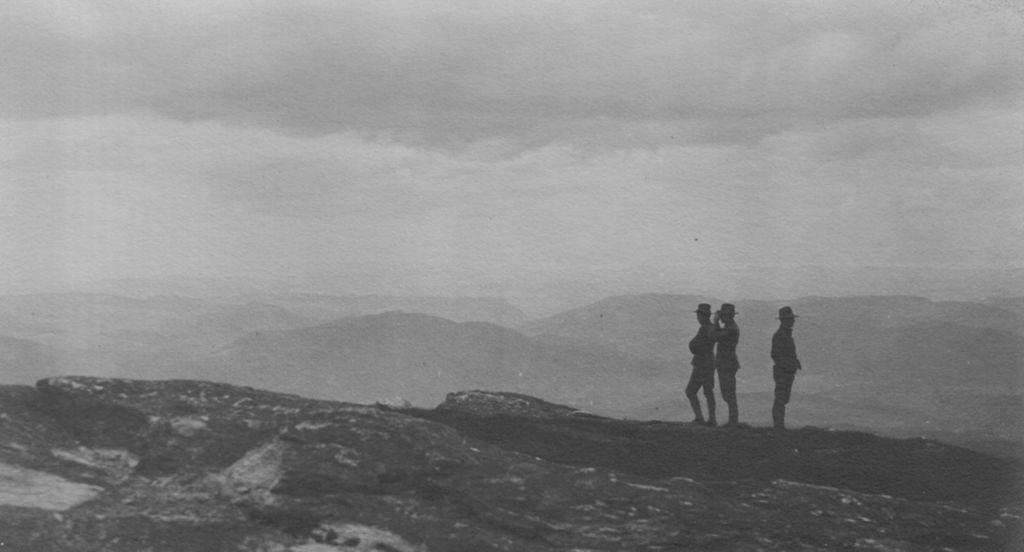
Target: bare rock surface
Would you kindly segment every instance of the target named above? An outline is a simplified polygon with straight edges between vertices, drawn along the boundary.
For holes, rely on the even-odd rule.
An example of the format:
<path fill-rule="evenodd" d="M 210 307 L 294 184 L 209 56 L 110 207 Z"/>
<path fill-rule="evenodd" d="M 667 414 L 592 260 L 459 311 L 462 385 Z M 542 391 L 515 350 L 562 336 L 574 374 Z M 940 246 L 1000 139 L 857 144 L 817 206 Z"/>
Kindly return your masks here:
<path fill-rule="evenodd" d="M 63 511 L 94 498 L 102 489 L 92 485 L 73 482 L 56 475 L 11 465 L 0 462 L 0 505 L 40 509 L 44 510 Z"/>
<path fill-rule="evenodd" d="M 480 416 L 520 416 L 536 418 L 544 418 L 581 415 L 586 414 L 572 407 L 561 405 L 523 394 L 507 392 L 490 392 L 477 390 L 449 393 L 443 403 L 437 406 L 437 410 L 460 412 L 464 412 Z"/>
<path fill-rule="evenodd" d="M 0 386 L 0 547 L 25 551 L 382 551 L 386 552 L 505 551 L 859 550 L 1013 550 L 1021 534 L 1020 473 L 1018 464 L 923 440 L 903 441 L 821 430 L 775 433 L 759 428 L 712 429 L 681 424 L 635 422 L 575 415 L 574 410 L 523 396 L 470 392 L 434 410 L 402 410 L 324 401 L 200 381 L 138 381 L 75 377 L 41 380 L 35 388 Z M 62 503 L 2 498 L 18 495 L 70 497 Z"/>

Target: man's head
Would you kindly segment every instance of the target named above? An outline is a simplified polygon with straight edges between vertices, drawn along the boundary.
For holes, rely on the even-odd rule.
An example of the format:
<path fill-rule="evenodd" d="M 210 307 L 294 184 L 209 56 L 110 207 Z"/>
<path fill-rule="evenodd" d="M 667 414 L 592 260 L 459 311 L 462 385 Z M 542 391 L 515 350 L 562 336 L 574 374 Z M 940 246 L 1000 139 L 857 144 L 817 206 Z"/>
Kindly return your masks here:
<path fill-rule="evenodd" d="M 728 320 L 733 320 L 737 312 L 736 313 L 735 305 L 730 303 L 723 303 L 717 314 L 719 314 L 723 320 L 730 321 Z"/>
<path fill-rule="evenodd" d="M 780 320 L 780 324 L 784 327 L 790 328 L 794 326 L 795 320 L 798 316 L 794 314 L 792 308 L 788 306 L 785 306 L 779 309 L 779 314 L 777 318 Z"/>
<path fill-rule="evenodd" d="M 706 303 L 700 303 L 696 311 L 697 319 L 701 321 L 705 320 L 709 320 L 711 316 L 711 305 Z"/>

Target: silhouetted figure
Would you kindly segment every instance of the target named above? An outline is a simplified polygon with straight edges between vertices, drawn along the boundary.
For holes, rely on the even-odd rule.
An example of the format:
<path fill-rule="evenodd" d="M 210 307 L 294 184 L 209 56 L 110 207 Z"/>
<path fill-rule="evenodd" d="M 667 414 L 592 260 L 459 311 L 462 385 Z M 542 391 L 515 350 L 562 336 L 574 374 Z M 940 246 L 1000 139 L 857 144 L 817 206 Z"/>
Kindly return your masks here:
<path fill-rule="evenodd" d="M 723 399 L 728 406 L 729 414 L 727 426 L 733 427 L 738 425 L 738 403 L 736 393 L 736 374 L 740 367 L 736 351 L 740 335 L 740 330 L 734 319 L 736 314 L 735 305 L 728 303 L 723 303 L 720 309 L 714 314 L 712 336 L 717 346 L 715 356 L 715 369 L 718 375 L 720 390 Z"/>
<path fill-rule="evenodd" d="M 788 305 L 779 309 L 780 326 L 773 336 L 771 354 L 774 363 L 773 372 L 775 383 L 775 397 L 772 411 L 773 421 L 775 429 L 785 429 L 785 407 L 789 401 L 792 387 L 797 370 L 801 370 L 801 364 L 797 357 L 792 332 L 797 317 Z"/>
<path fill-rule="evenodd" d="M 711 308 L 709 304 L 701 303 L 695 311 L 700 327 L 697 333 L 689 342 L 689 349 L 693 355 L 691 375 L 685 391 L 695 415 L 693 422 L 713 426 L 717 425 L 715 414 L 714 381 L 715 376 L 714 363 L 714 342 L 711 333 L 714 329 L 711 319 Z M 708 416 L 705 422 L 697 392 L 702 389 L 708 405 Z"/>

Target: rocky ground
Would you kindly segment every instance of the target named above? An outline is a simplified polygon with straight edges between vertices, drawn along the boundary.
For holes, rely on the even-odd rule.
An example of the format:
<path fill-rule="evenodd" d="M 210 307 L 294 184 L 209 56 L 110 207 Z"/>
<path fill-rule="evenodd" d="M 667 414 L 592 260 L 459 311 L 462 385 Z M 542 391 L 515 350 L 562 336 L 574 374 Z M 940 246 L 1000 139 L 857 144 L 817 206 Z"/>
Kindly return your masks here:
<path fill-rule="evenodd" d="M 73 377 L 41 380 L 36 387 L 0 386 L 0 551 L 381 551 L 387 552 L 504 551 L 863 550 L 890 551 L 1017 550 L 1022 538 L 1021 464 L 929 441 L 884 439 L 870 434 L 807 429 L 779 433 L 762 428 L 713 429 L 683 424 L 624 421 L 596 417 L 521 395 L 476 392 L 456 393 L 434 410 L 343 404 L 198 381 L 154 382 Z"/>

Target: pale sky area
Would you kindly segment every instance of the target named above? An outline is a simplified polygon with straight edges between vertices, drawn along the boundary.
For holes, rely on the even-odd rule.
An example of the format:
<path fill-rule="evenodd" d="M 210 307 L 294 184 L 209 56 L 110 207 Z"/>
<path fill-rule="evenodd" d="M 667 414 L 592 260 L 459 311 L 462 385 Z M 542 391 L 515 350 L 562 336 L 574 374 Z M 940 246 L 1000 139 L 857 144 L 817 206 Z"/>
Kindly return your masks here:
<path fill-rule="evenodd" d="M 929 286 L 963 286 L 963 293 L 1008 293 L 1024 268 L 1024 3 L 923 0 L 850 1 L 431 1 L 375 2 L 223 0 L 125 1 L 3 0 L 0 11 L 0 293 L 32 291 L 110 278 L 246 278 L 281 281 L 295 288 L 347 293 L 532 296 L 590 287 L 613 292 L 679 291 L 742 298 L 862 293 L 852 282 L 867 268 L 893 279 L 886 291 L 927 294 Z"/>

